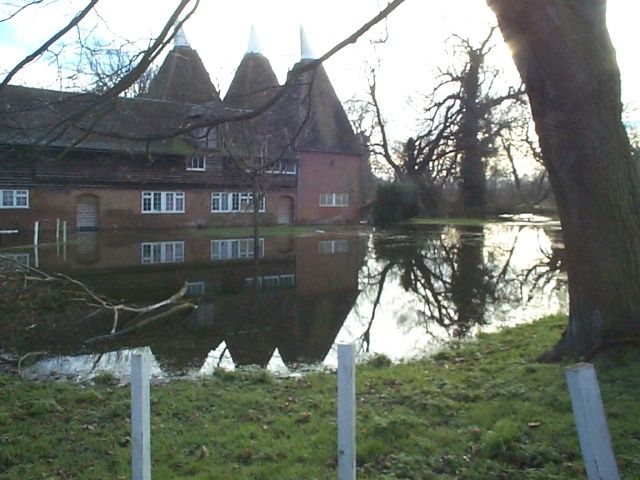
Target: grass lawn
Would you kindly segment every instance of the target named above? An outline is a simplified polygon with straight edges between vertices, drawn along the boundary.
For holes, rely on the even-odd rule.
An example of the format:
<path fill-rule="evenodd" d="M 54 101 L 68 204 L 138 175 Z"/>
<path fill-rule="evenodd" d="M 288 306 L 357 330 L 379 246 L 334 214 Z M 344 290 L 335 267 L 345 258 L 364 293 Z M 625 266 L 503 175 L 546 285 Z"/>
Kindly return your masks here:
<path fill-rule="evenodd" d="M 404 222 L 409 225 L 446 225 L 467 226 L 483 225 L 497 223 L 501 223 L 504 221 L 495 217 L 485 218 L 460 218 L 454 217 L 450 218 L 446 217 L 415 217 Z"/>
<path fill-rule="evenodd" d="M 328 233 L 332 232 L 343 233 L 357 233 L 360 227 L 351 225 L 279 225 L 275 226 L 259 226 L 259 236 L 297 236 L 310 235 L 322 232 Z M 240 226 L 236 227 L 215 227 L 204 229 L 194 230 L 195 234 L 219 237 L 248 237 L 252 236 L 254 232 L 252 226 Z"/>
<path fill-rule="evenodd" d="M 585 478 L 567 390 L 564 381 L 564 364 L 535 364 L 535 358 L 558 340 L 566 318 L 553 316 L 528 325 L 480 336 L 478 340 L 448 349 L 431 358 L 392 366 L 382 357 L 357 367 L 358 479 L 564 479 Z M 335 375 L 325 373 L 311 374 L 299 379 L 278 380 L 263 372 L 218 372 L 213 378 L 152 385 L 152 467 L 154 479 L 335 479 Z M 124 479 L 130 477 L 129 408 L 129 387 L 115 385 L 109 375 L 102 375 L 91 386 L 65 382 L 31 382 L 0 375 L 0 479 Z M 640 478 L 640 348 L 628 347 L 602 353 L 595 360 L 619 466 L 624 479 Z"/>

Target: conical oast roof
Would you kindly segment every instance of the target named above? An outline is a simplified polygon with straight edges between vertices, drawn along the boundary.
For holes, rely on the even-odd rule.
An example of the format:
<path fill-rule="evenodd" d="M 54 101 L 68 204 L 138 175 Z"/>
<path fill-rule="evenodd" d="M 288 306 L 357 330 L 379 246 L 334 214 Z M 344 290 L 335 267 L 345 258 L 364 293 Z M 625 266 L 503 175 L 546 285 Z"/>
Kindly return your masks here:
<path fill-rule="evenodd" d="M 212 83 L 209 76 L 197 51 L 188 46 L 181 44 L 175 46 L 168 54 L 156 75 L 151 82 L 147 98 L 170 101 L 181 103 L 199 104 L 211 102 L 220 102 L 220 95 Z"/>
<path fill-rule="evenodd" d="M 278 81 L 267 58 L 261 54 L 257 53 L 246 53 L 237 69 L 224 100 L 225 105 L 233 107 L 253 109 L 261 105 L 274 95 L 278 86 Z"/>
<path fill-rule="evenodd" d="M 317 151 L 360 155 L 361 151 L 361 145 L 353 131 L 350 122 L 323 66 L 319 65 L 313 69 L 305 72 L 294 79 L 294 84 L 279 104 L 279 108 L 288 120 L 290 130 L 295 132 L 304 121 L 305 126 L 296 143 L 298 150 Z M 295 68 L 310 61 L 304 58 Z"/>
<path fill-rule="evenodd" d="M 250 37 L 248 50 L 242 59 L 237 69 L 224 100 L 225 105 L 232 107 L 253 109 L 263 104 L 274 95 L 279 84 L 268 59 L 262 55 L 254 26 L 252 27 Z"/>

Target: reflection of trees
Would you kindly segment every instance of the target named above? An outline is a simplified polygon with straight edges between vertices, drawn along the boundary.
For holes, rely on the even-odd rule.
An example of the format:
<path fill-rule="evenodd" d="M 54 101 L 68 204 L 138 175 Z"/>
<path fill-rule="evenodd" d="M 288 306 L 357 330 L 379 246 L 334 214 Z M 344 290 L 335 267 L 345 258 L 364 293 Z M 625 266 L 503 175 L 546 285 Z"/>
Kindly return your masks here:
<path fill-rule="evenodd" d="M 362 336 L 363 346 L 368 351 L 371 329 L 382 300 L 385 283 L 395 281 L 419 303 L 414 312 L 418 324 L 423 325 L 428 332 L 433 333 L 433 326 L 442 327 L 451 338 L 464 338 L 474 326 L 488 324 L 492 319 L 487 307 L 493 304 L 507 304 L 516 305 L 523 299 L 525 292 L 529 292 L 528 301 L 538 292 L 547 291 L 557 278 L 560 262 L 561 250 L 555 247 L 551 253 L 540 252 L 541 260 L 523 271 L 516 269 L 512 264 L 522 228 L 506 246 L 486 246 L 484 227 L 476 225 L 451 227 L 434 226 L 411 237 L 378 237 L 374 239 L 373 246 L 377 263 L 373 262 L 365 268 L 363 278 L 364 288 L 372 298 L 372 312 Z M 538 252 L 531 252 L 534 257 Z"/>
<path fill-rule="evenodd" d="M 496 288 L 496 283 L 489 269 L 485 266 L 483 256 L 484 239 L 482 227 L 476 226 L 459 228 L 460 235 L 474 235 L 466 241 L 460 241 L 454 250 L 448 254 L 456 257 L 456 268 L 452 269 L 451 292 L 451 298 L 456 307 L 457 313 L 457 321 L 449 324 L 456 324 L 456 337 L 465 336 L 473 324 L 485 324 L 484 314 L 486 302 L 494 297 Z"/>
<path fill-rule="evenodd" d="M 457 227 L 457 236 L 444 231 L 439 235 L 435 235 L 415 244 L 407 257 L 400 262 L 401 276 L 401 285 L 405 291 L 412 292 L 421 300 L 422 308 L 416 312 L 421 322 L 427 329 L 434 323 L 446 329 L 451 336 L 458 338 L 466 336 L 473 325 L 485 323 L 484 316 L 485 304 L 494 295 L 495 285 L 489 271 L 484 267 L 483 254 L 484 239 L 482 235 L 482 226 Z M 380 253 L 384 254 L 384 249 L 379 249 Z"/>
<path fill-rule="evenodd" d="M 474 324 L 485 324 L 484 316 L 485 304 L 495 295 L 495 284 L 490 272 L 484 267 L 482 226 L 459 227 L 455 229 L 444 229 L 440 226 L 429 227 L 428 235 L 422 238 L 398 242 L 397 238 L 380 237 L 374 240 L 375 257 L 383 265 L 377 272 L 370 268 L 364 278 L 369 286 L 375 286 L 376 293 L 373 302 L 372 315 L 362 337 L 366 349 L 368 349 L 370 333 L 382 296 L 385 283 L 389 278 L 394 278 L 406 292 L 412 293 L 421 303 L 415 312 L 420 323 L 429 331 L 433 324 L 443 327 L 452 336 L 458 338 L 466 336 Z"/>
<path fill-rule="evenodd" d="M 535 292 L 539 291 L 543 291 L 560 286 L 566 286 L 566 277 L 559 274 L 565 271 L 564 247 L 555 241 L 550 248 L 545 250 L 541 250 L 541 260 L 519 275 L 518 279 L 521 290 L 528 290 L 527 300 L 531 299 Z M 552 239 L 557 235 L 552 232 L 546 232 Z"/>

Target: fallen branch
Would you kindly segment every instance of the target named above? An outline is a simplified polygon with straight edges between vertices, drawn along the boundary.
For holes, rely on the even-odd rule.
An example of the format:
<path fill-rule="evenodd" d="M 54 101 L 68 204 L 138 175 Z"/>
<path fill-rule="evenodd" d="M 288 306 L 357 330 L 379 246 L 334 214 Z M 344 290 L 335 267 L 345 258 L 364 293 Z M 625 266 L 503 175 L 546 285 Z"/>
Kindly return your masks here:
<path fill-rule="evenodd" d="M 123 311 L 135 313 L 141 315 L 152 311 L 167 305 L 175 303 L 184 297 L 188 288 L 186 282 L 181 289 L 174 295 L 167 299 L 152 305 L 144 307 L 134 307 L 123 304 L 116 304 L 107 300 L 89 289 L 86 285 L 79 281 L 59 273 L 58 276 L 82 288 L 86 293 L 103 306 L 103 308 L 113 310 L 114 314 L 114 322 L 111 330 L 111 334 L 115 334 L 117 329 L 119 312 Z"/>
<path fill-rule="evenodd" d="M 170 297 L 154 304 L 140 307 L 114 301 L 94 291 L 82 282 L 67 275 L 60 273 L 52 275 L 31 266 L 19 264 L 15 259 L 0 255 L 0 259 L 15 263 L 21 269 L 13 271 L 13 275 L 22 275 L 26 286 L 28 282 L 45 282 L 69 284 L 79 288 L 79 290 L 63 289 L 66 298 L 72 301 L 85 304 L 96 309 L 84 317 L 79 321 L 85 321 L 103 311 L 113 311 L 113 324 L 110 332 L 112 336 L 117 334 L 118 323 L 122 313 L 130 313 L 135 314 L 135 319 L 144 315 L 170 305 L 177 305 L 178 307 L 143 320 L 132 327 L 125 329 L 120 333 L 129 333 L 134 329 L 140 328 L 171 313 L 187 308 L 197 308 L 194 304 L 182 300 L 188 290 L 186 281 L 179 291 Z M 2 274 L 2 278 L 7 277 Z"/>
<path fill-rule="evenodd" d="M 41 356 L 46 354 L 47 353 L 42 351 L 38 351 L 36 352 L 30 352 L 22 356 L 18 362 L 17 368 L 18 372 L 18 374 L 22 380 L 24 378 L 22 374 L 22 364 L 25 360 L 31 356 L 35 356 L 37 355 Z"/>
<path fill-rule="evenodd" d="M 117 332 L 113 332 L 109 334 L 93 337 L 85 341 L 85 345 L 109 341 L 116 338 L 135 333 L 142 329 L 160 321 L 167 317 L 185 310 L 197 308 L 195 304 L 185 302 L 177 305 L 166 311 L 144 319 L 134 325 L 131 326 Z"/>

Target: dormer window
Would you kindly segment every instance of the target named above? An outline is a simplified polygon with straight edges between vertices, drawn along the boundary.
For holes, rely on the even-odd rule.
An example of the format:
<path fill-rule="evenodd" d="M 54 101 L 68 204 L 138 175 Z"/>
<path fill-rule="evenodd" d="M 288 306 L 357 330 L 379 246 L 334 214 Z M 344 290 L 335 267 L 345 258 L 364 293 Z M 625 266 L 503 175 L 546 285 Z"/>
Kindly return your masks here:
<path fill-rule="evenodd" d="M 202 155 L 194 154 L 187 158 L 186 163 L 186 171 L 206 171 L 206 156 Z"/>

